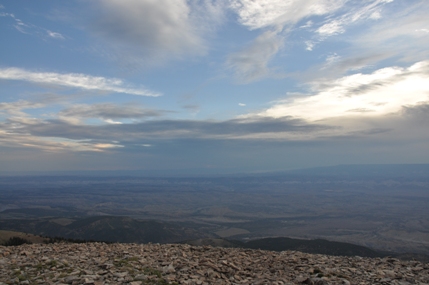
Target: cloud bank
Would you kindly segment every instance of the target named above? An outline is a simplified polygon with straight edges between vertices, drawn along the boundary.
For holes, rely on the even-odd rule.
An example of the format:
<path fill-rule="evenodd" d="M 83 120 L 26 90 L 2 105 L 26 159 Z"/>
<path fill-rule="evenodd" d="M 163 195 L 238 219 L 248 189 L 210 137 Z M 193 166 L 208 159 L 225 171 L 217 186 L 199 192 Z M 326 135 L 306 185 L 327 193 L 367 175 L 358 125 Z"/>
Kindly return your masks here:
<path fill-rule="evenodd" d="M 389 114 L 400 112 L 403 107 L 408 106 L 414 106 L 420 103 L 429 101 L 429 61 L 421 61 L 406 68 L 398 67 L 391 67 L 379 69 L 369 74 L 358 73 L 329 81 L 315 81 L 310 84 L 310 88 L 315 94 L 305 97 L 288 99 L 279 102 L 275 104 L 270 108 L 258 114 L 259 116 L 277 118 L 287 116 L 304 119 L 312 122 L 334 118 L 349 117 L 375 117 L 385 116 Z"/>
<path fill-rule="evenodd" d="M 187 55 L 202 55 L 206 49 L 202 33 L 207 25 L 207 20 L 213 19 L 210 14 L 219 12 L 209 2 L 205 3 L 193 4 L 199 7 L 191 7 L 193 1 L 179 0 L 175 1 L 163 0 L 105 0 L 96 2 L 90 27 L 96 36 L 108 42 L 122 58 L 131 57 L 133 61 L 140 61 L 151 64 L 163 61 L 168 58 L 175 58 Z M 209 8 L 203 12 L 208 16 L 205 23 L 196 23 L 198 17 L 193 17 L 193 10 L 202 11 L 199 6 Z"/>

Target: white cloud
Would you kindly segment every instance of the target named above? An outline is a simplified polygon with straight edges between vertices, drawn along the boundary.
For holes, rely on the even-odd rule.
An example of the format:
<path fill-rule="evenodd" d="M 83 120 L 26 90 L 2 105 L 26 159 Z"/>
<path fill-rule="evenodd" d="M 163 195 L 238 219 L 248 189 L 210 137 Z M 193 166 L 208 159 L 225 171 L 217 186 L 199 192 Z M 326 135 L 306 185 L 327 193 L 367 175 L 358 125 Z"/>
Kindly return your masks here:
<path fill-rule="evenodd" d="M 109 119 L 105 119 L 104 121 L 109 124 L 124 124 L 122 122 L 116 121 Z"/>
<path fill-rule="evenodd" d="M 21 20 L 15 17 L 15 15 L 11 13 L 7 13 L 1 12 L 0 15 L 0 17 L 9 17 L 13 19 L 15 23 L 13 26 L 15 29 L 24 34 L 28 34 L 30 32 L 26 31 L 31 28 L 28 24 L 26 24 Z"/>
<path fill-rule="evenodd" d="M 325 22 L 317 29 L 315 31 L 319 37 L 318 41 L 322 41 L 329 37 L 345 33 L 347 27 L 353 24 L 370 19 L 373 20 L 377 20 L 382 18 L 381 11 L 381 7 L 387 3 L 393 2 L 389 0 L 375 0 L 373 1 L 359 2 L 358 6 L 353 3 L 349 2 L 349 5 L 342 7 L 348 11 L 337 16 L 331 17 Z"/>
<path fill-rule="evenodd" d="M 429 33 L 429 29 L 417 29 L 414 31 L 418 32 Z"/>
<path fill-rule="evenodd" d="M 300 26 L 300 28 L 305 28 L 303 29 L 310 28 L 313 26 L 313 23 L 314 25 L 313 21 L 309 20 L 311 21 L 306 21 L 308 22 L 304 25 Z"/>
<path fill-rule="evenodd" d="M 365 55 L 368 60 L 364 63 L 367 65 L 374 65 L 381 60 L 397 58 L 404 62 L 411 63 L 429 59 L 429 37 L 426 31 L 429 26 L 429 19 L 427 16 L 429 12 L 429 2 L 413 1 L 404 8 L 398 9 L 397 5 L 385 9 L 383 17 L 366 29 L 357 33 L 352 37 L 347 37 L 347 44 L 350 46 L 348 55 L 344 54 L 344 61 L 352 63 Z"/>
<path fill-rule="evenodd" d="M 88 90 L 113 92 L 120 93 L 143 96 L 160 96 L 161 94 L 141 88 L 136 88 L 128 87 L 122 80 L 114 78 L 97 77 L 84 74 L 72 73 L 65 74 L 46 72 L 33 72 L 18 68 L 0 68 L 0 79 L 7 80 L 21 80 L 30 82 L 46 84 L 63 86 Z"/>
<path fill-rule="evenodd" d="M 306 51 L 312 51 L 316 44 L 332 36 L 345 33 L 348 25 L 369 19 L 381 19 L 381 7 L 391 1 L 379 0 L 360 2 L 325 0 L 257 0 L 230 0 L 230 7 L 238 16 L 238 21 L 250 30 L 265 29 L 262 35 L 258 37 L 250 47 L 244 49 L 240 52 L 231 55 L 228 59 L 228 66 L 233 67 L 237 77 L 242 82 L 250 82 L 274 73 L 267 67 L 269 63 L 279 51 L 288 36 L 294 29 L 296 24 L 305 20 L 305 24 L 298 27 L 316 33 L 312 38 L 304 41 Z M 309 19 L 313 16 L 320 16 Z"/>
<path fill-rule="evenodd" d="M 376 11 L 372 13 L 369 18 L 375 20 L 381 19 L 382 17 L 382 16 L 380 12 L 381 11 Z"/>
<path fill-rule="evenodd" d="M 341 55 L 340 57 L 337 53 L 333 53 L 333 54 L 328 55 L 326 59 L 325 64 L 322 68 L 323 69 L 325 69 L 337 62 L 341 59 Z"/>
<path fill-rule="evenodd" d="M 335 47 L 331 51 L 341 53 L 341 58 L 326 62 L 322 65 L 316 65 L 300 76 L 307 81 L 322 77 L 326 80 L 341 76 L 347 72 L 354 72 L 365 69 L 372 70 L 376 67 L 378 68 L 384 65 L 383 61 L 388 60 L 392 62 L 396 61 L 398 65 L 410 64 L 429 59 L 429 40 L 428 33 L 424 31 L 429 25 L 429 19 L 427 15 L 429 11 L 429 2 L 413 1 L 404 9 L 402 5 L 396 5 L 383 6 L 389 1 L 366 1 L 365 7 L 357 6 L 351 6 L 345 17 L 331 17 L 327 24 L 337 20 L 346 33 L 349 25 L 359 22 L 364 29 L 353 29 L 353 36 L 346 34 L 338 39 L 344 41 L 344 47 Z M 313 50 L 316 44 L 324 40 L 329 36 L 318 36 L 307 42 L 307 50 Z M 369 19 L 374 10 L 382 12 L 382 17 L 375 21 Z M 320 73 L 321 68 L 324 72 Z"/>
<path fill-rule="evenodd" d="M 49 30 L 47 30 L 47 33 L 49 37 L 56 39 L 64 39 L 64 36 L 62 34 L 55 32 L 53 32 Z"/>
<path fill-rule="evenodd" d="M 168 57 L 179 57 L 183 55 L 204 54 L 205 46 L 202 36 L 203 32 L 207 32 L 210 20 L 215 22 L 220 13 L 216 5 L 203 1 L 197 4 L 193 1 L 179 0 L 174 1 L 164 0 L 104 0 L 97 1 L 98 5 L 93 18 L 91 27 L 93 32 L 108 43 L 123 58 L 131 57 L 131 61 L 143 61 L 147 63 L 154 63 L 163 60 Z M 189 3 L 193 3 L 193 9 L 205 14 L 199 15 L 193 15 Z M 194 23 L 194 21 L 201 21 L 206 15 L 205 22 Z M 207 7 L 204 11 L 200 7 Z"/>
<path fill-rule="evenodd" d="M 313 121 L 324 120 L 334 118 L 348 118 L 380 117 L 399 112 L 405 106 L 412 106 L 429 101 L 429 61 L 421 61 L 407 68 L 395 67 L 390 67 L 377 70 L 369 74 L 358 73 L 327 82 L 313 82 L 313 89 L 314 95 L 305 97 L 294 98 L 278 102 L 272 107 L 258 114 L 258 116 L 279 118 L 286 116 L 290 116 L 304 119 L 308 121 Z"/>
<path fill-rule="evenodd" d="M 12 26 L 19 32 L 24 34 L 36 36 L 45 39 L 48 37 L 56 39 L 65 39 L 65 37 L 60 33 L 51 31 L 47 29 L 38 26 L 31 23 L 24 23 L 21 19 L 17 18 L 14 14 L 10 13 L 0 13 L 0 17 L 9 17 L 13 19 L 14 23 Z"/>
<path fill-rule="evenodd" d="M 276 32 L 268 31 L 261 35 L 249 46 L 243 50 L 229 56 L 227 63 L 228 66 L 234 70 L 236 76 L 239 81 L 245 83 L 260 79 L 269 74 L 270 70 L 268 66 L 268 63 L 281 47 L 283 42 L 282 38 L 278 36 Z"/>
<path fill-rule="evenodd" d="M 266 29 L 250 46 L 240 51 L 229 56 L 227 65 L 235 70 L 235 74 L 239 81 L 246 83 L 260 79 L 272 73 L 268 65 L 269 63 L 282 47 L 287 35 L 298 22 L 308 17 L 316 15 L 326 15 L 334 12 L 343 6 L 346 1 L 322 0 L 257 0 L 230 0 L 230 7 L 238 16 L 238 21 L 251 30 L 262 29 Z M 311 51 L 314 45 L 313 41 L 306 41 L 306 49 Z M 313 21 L 308 20 L 306 24 L 299 28 L 309 28 L 313 26 Z"/>
<path fill-rule="evenodd" d="M 418 3 L 410 6 L 403 10 L 394 12 L 390 14 L 388 19 L 374 26 L 366 33 L 356 38 L 356 43 L 360 43 L 363 45 L 378 45 L 384 42 L 395 40 L 402 38 L 412 39 L 427 38 L 426 32 L 429 26 L 429 19 L 427 15 L 429 12 L 429 2 L 418 2 Z M 392 19 L 394 19 L 394 28 L 392 28 Z M 405 42 L 409 45 L 409 41 Z"/>
<path fill-rule="evenodd" d="M 345 32 L 345 30 L 342 25 L 339 21 L 333 21 L 323 25 L 323 26 L 317 29 L 317 34 L 318 32 L 320 36 L 325 37 L 340 34 Z"/>
<path fill-rule="evenodd" d="M 346 25 L 356 22 L 360 20 L 373 19 L 379 19 L 382 17 L 381 12 L 381 8 L 386 4 L 393 2 L 394 1 L 388 0 L 375 0 L 368 2 L 369 4 L 357 8 L 346 14 L 342 17 L 342 22 Z"/>
<path fill-rule="evenodd" d="M 41 108 L 45 107 L 45 105 L 40 103 L 36 103 L 23 100 L 18 100 L 20 101 L 10 102 L 1 102 L 0 105 L 0 114 L 7 114 L 8 116 L 19 117 L 25 117 L 28 115 L 22 110 L 29 109 L 34 109 Z"/>
<path fill-rule="evenodd" d="M 121 122 L 115 120 L 122 119 L 134 119 L 151 118 L 160 116 L 162 113 L 161 111 L 145 109 L 135 104 L 125 104 L 100 103 L 91 105 L 85 104 L 77 104 L 69 107 L 59 112 L 58 115 L 62 120 L 66 120 L 70 122 L 79 123 L 81 122 L 81 119 L 87 119 L 96 118 L 101 119 L 106 122 L 110 124 L 121 124 Z"/>
<path fill-rule="evenodd" d="M 0 145 L 15 148 L 31 148 L 40 149 L 49 152 L 74 151 L 100 151 L 100 149 L 96 148 L 93 144 L 77 140 L 70 140 L 65 138 L 43 137 L 34 136 L 26 132 L 20 131 L 22 127 L 21 123 L 26 124 L 35 124 L 39 121 L 33 119 L 33 120 L 26 119 L 20 118 L 22 119 L 14 119 L 10 120 L 9 124 L 4 124 L 0 123 Z"/>
<path fill-rule="evenodd" d="M 26 118 L 11 118 L 8 123 L 0 123 L 0 145 L 13 148 L 35 149 L 39 149 L 46 152 L 58 152 L 81 151 L 102 152 L 108 150 L 109 148 L 122 147 L 122 145 L 116 144 L 105 144 L 93 142 L 90 140 L 77 140 L 55 137 L 43 137 L 35 136 L 25 130 L 24 125 L 36 125 L 39 123 L 44 122 L 42 120 Z"/>
<path fill-rule="evenodd" d="M 102 149 L 100 150 L 104 149 L 115 148 L 121 148 L 125 146 L 116 144 L 103 143 L 98 143 L 93 145 L 93 147 L 96 149 Z"/>
<path fill-rule="evenodd" d="M 238 103 L 238 105 L 242 107 L 246 106 L 246 104 L 244 103 Z"/>
<path fill-rule="evenodd" d="M 238 0 L 231 0 L 231 8 L 238 14 L 240 23 L 246 26 L 251 30 L 269 27 L 282 27 L 290 24 L 294 24 L 306 17 L 313 15 L 322 15 L 331 13 L 343 6 L 346 1 L 320 0 Z"/>
<path fill-rule="evenodd" d="M 308 51 L 312 51 L 314 47 L 314 42 L 310 41 L 307 41 L 305 42 L 306 46 L 306 50 Z"/>

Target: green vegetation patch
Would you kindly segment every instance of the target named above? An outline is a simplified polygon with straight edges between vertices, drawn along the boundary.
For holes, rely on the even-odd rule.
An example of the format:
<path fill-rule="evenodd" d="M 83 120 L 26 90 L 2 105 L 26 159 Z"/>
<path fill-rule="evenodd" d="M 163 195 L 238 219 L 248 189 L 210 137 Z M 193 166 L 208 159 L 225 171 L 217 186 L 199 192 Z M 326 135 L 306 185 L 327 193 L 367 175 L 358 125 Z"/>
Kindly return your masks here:
<path fill-rule="evenodd" d="M 25 244 L 31 244 L 31 242 L 23 238 L 14 236 L 14 237 L 9 238 L 9 239 L 1 245 L 5 246 L 17 246 Z"/>

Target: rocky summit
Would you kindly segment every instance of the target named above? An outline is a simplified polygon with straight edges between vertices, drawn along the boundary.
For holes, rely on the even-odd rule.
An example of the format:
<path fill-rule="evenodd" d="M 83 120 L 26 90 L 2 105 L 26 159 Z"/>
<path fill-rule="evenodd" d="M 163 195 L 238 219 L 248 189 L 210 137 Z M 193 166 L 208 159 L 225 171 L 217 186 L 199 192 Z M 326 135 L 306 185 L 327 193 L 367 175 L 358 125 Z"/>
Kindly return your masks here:
<path fill-rule="evenodd" d="M 339 257 L 304 253 L 293 251 L 278 252 L 232 248 L 216 248 L 208 246 L 193 246 L 181 244 L 116 244 L 94 243 L 77 244 L 60 243 L 56 244 L 30 244 L 12 247 L 0 246 L 0 285 L 9 284 L 85 284 L 89 285 L 114 284 L 128 284 L 132 285 L 157 284 L 278 284 L 429 284 L 429 265 L 415 261 L 402 261 L 392 258 Z"/>

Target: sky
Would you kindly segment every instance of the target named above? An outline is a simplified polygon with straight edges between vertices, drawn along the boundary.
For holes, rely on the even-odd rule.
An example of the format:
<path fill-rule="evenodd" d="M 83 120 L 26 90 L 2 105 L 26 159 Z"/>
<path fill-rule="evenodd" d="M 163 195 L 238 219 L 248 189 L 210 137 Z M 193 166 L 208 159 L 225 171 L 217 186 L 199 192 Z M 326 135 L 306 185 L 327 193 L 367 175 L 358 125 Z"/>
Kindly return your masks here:
<path fill-rule="evenodd" d="M 260 172 L 342 164 L 429 163 L 429 16 L 429 0 L 126 0 L 60 1 L 0 0 L 0 172 L 48 171 L 135 170 L 190 174 Z"/>

